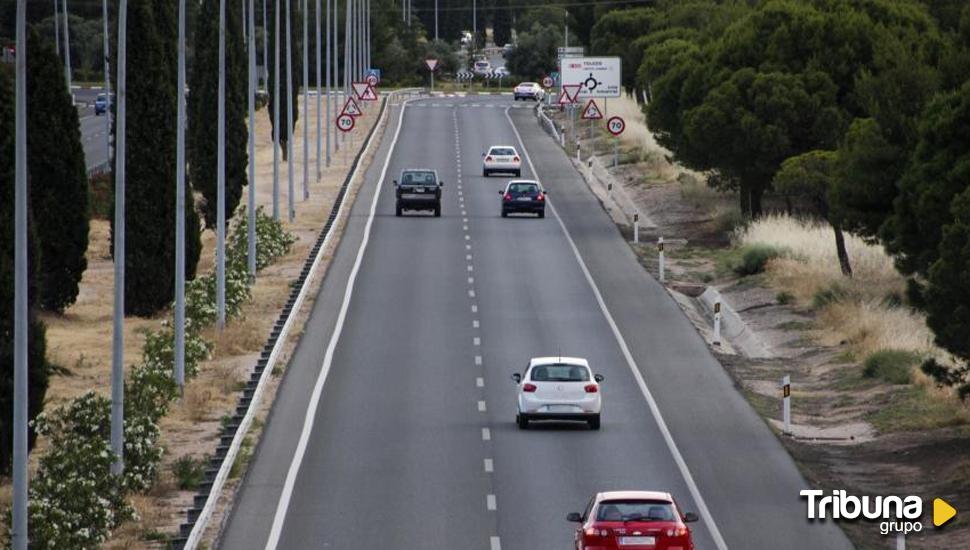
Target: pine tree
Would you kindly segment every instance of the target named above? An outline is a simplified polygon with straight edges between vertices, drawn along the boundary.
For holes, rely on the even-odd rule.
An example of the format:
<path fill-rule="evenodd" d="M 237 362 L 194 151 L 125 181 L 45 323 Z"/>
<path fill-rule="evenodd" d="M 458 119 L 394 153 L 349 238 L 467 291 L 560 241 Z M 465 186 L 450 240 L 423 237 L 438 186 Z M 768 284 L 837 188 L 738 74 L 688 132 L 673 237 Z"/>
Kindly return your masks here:
<path fill-rule="evenodd" d="M 288 0 L 291 4 L 291 32 L 292 44 L 290 48 L 291 56 L 292 79 L 293 89 L 287 94 L 286 81 L 286 8 L 285 1 L 280 3 L 280 87 L 280 102 L 279 111 L 280 119 L 279 136 L 283 159 L 287 158 L 288 129 L 287 118 L 287 98 L 294 102 L 293 117 L 294 131 L 299 117 L 298 101 L 300 85 L 302 78 L 302 16 L 300 0 Z M 270 95 L 268 110 L 271 123 L 276 124 L 273 115 L 276 98 L 272 96 L 274 88 L 275 70 L 275 10 L 268 6 L 267 16 L 269 28 L 267 65 L 269 65 L 269 76 L 267 90 Z M 343 18 L 339 24 L 343 26 Z"/>
<path fill-rule="evenodd" d="M 194 60 L 189 83 L 187 145 L 190 164 L 189 174 L 193 188 L 205 197 L 201 208 L 206 227 L 215 228 L 217 220 L 217 168 L 219 15 L 219 0 L 203 0 L 195 32 Z M 238 204 L 247 181 L 248 150 L 247 113 L 248 74 L 246 64 L 246 53 L 242 30 L 241 15 L 231 2 L 226 5 L 226 154 L 225 207 L 228 220 Z"/>
<path fill-rule="evenodd" d="M 13 353 L 14 331 L 14 213 L 15 167 L 14 96 L 13 77 L 5 66 L 0 66 L 0 472 L 8 473 L 11 463 L 12 444 L 13 382 L 14 360 Z M 37 282 L 37 245 L 36 232 L 31 222 L 28 235 L 28 271 L 30 275 L 28 303 L 30 314 L 28 329 L 28 419 L 33 420 L 42 410 L 48 382 L 49 365 L 46 359 L 46 343 L 45 326 L 34 315 L 38 287 Z M 35 434 L 32 428 L 29 432 L 28 446 L 33 447 Z"/>
<path fill-rule="evenodd" d="M 80 280 L 87 265 L 85 254 L 88 243 L 89 221 L 87 178 L 77 112 L 67 92 L 62 65 L 48 41 L 44 41 L 32 30 L 27 38 L 31 61 L 27 67 L 28 121 L 28 161 L 32 190 L 31 198 L 39 243 L 41 262 L 38 267 L 40 305 L 47 310 L 61 312 L 76 300 Z"/>
<path fill-rule="evenodd" d="M 510 0 L 496 0 L 493 21 L 493 40 L 496 46 L 503 46 L 508 43 L 511 43 L 511 30 L 512 22 Z"/>
<path fill-rule="evenodd" d="M 166 6 L 166 0 L 139 0 L 129 2 L 127 57 L 126 197 L 125 314 L 150 315 L 170 304 L 174 297 L 176 142 L 176 53 L 177 27 L 168 19 L 175 16 L 175 11 Z M 193 278 L 200 253 L 199 224 L 187 183 L 186 220 L 186 277 Z"/>

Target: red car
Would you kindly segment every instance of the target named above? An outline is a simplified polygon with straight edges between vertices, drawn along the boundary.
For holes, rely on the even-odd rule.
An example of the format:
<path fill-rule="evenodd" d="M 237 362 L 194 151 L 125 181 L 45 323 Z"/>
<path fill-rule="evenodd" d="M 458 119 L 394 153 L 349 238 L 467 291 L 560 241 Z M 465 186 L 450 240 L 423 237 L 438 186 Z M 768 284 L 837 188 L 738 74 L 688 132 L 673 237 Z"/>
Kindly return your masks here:
<path fill-rule="evenodd" d="M 697 521 L 698 517 L 693 513 L 682 513 L 670 493 L 651 491 L 615 491 L 598 493 L 589 502 L 584 513 L 571 513 L 566 517 L 569 521 L 581 524 L 575 531 L 575 546 L 577 550 L 694 550 L 689 523 Z"/>

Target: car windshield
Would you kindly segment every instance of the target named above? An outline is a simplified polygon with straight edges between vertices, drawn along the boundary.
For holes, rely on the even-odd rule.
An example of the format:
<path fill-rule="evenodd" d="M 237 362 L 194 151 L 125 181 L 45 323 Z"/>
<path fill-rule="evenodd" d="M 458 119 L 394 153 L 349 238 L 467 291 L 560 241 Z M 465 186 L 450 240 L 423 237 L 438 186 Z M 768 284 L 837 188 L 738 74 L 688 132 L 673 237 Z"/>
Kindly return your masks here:
<path fill-rule="evenodd" d="M 576 365 L 557 364 L 553 365 L 542 365 L 534 367 L 531 372 L 531 380 L 536 381 L 559 382 L 586 382 L 590 380 L 589 370 L 585 366 Z"/>
<path fill-rule="evenodd" d="M 535 194 L 538 192 L 538 188 L 536 184 L 532 183 L 513 183 L 509 185 L 509 193 L 514 194 Z"/>
<path fill-rule="evenodd" d="M 513 148 L 499 147 L 493 147 L 488 154 L 498 156 L 514 156 L 516 153 Z"/>
<path fill-rule="evenodd" d="M 401 185 L 436 185 L 436 180 L 434 172 L 428 171 L 415 171 L 413 172 L 406 172 L 402 174 Z"/>
<path fill-rule="evenodd" d="M 673 521 L 677 518 L 672 502 L 657 500 L 619 500 L 617 501 L 604 501 L 599 505 L 596 515 L 597 521 Z"/>

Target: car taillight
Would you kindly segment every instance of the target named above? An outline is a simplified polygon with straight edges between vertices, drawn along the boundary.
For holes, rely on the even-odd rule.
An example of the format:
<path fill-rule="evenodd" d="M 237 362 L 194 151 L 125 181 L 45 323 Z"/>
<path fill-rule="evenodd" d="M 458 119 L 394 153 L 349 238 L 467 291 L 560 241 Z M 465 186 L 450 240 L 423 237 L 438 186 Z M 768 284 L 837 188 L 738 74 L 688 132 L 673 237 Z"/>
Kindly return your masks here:
<path fill-rule="evenodd" d="M 491 162 L 493 160 L 491 156 L 486 156 L 485 161 L 487 162 Z"/>
<path fill-rule="evenodd" d="M 518 156 L 514 156 L 516 157 L 513 157 L 513 162 L 520 162 L 520 158 Z"/>
<path fill-rule="evenodd" d="M 666 533 L 668 537 L 682 537 L 688 534 L 688 530 L 686 526 L 681 525 L 673 529 L 668 529 Z"/>
<path fill-rule="evenodd" d="M 523 385 L 523 391 L 531 393 L 536 391 L 537 387 L 531 383 L 527 383 Z"/>
<path fill-rule="evenodd" d="M 536 199 L 539 201 L 543 201 L 544 200 L 544 196 L 541 192 L 537 195 Z"/>
<path fill-rule="evenodd" d="M 597 393 L 598 391 L 598 386 L 595 384 L 589 384 L 584 387 L 586 393 Z"/>
<path fill-rule="evenodd" d="M 504 196 L 504 201 L 511 201 L 512 199 L 512 197 L 510 193 L 506 193 Z"/>
<path fill-rule="evenodd" d="M 595 527 L 590 527 L 585 530 L 585 535 L 588 537 L 602 537 L 604 538 L 609 537 L 610 533 L 608 530 Z"/>

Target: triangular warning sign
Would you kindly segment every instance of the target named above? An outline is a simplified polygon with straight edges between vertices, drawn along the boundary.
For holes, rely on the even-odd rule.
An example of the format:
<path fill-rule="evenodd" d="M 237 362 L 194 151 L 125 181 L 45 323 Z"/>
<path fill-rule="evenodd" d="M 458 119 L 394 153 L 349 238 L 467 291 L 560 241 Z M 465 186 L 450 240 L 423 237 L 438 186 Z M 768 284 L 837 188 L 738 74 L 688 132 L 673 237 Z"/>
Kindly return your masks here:
<path fill-rule="evenodd" d="M 598 106 L 592 98 L 591 98 L 584 108 L 581 118 L 585 120 L 595 120 L 602 119 L 603 115 Z"/>
<path fill-rule="evenodd" d="M 378 97 L 373 86 L 368 85 L 365 91 L 359 96 L 361 100 L 366 101 L 377 101 Z"/>
<path fill-rule="evenodd" d="M 562 91 L 566 96 L 570 103 L 578 103 L 578 98 L 579 92 L 582 86 L 578 84 L 563 84 L 562 87 Z"/>
<path fill-rule="evenodd" d="M 559 105 L 563 105 L 572 103 L 569 98 L 568 95 L 564 89 L 560 94 L 557 101 Z"/>
<path fill-rule="evenodd" d="M 425 62 L 430 71 L 434 71 L 436 68 L 438 64 L 438 59 L 426 59 Z"/>
<path fill-rule="evenodd" d="M 357 103 L 352 97 L 348 97 L 342 110 L 340 114 L 345 114 L 356 117 L 362 115 L 362 111 Z"/>
<path fill-rule="evenodd" d="M 364 94 L 369 87 L 369 84 L 365 82 L 353 82 L 352 85 L 354 96 L 359 99 L 362 99 Z"/>

